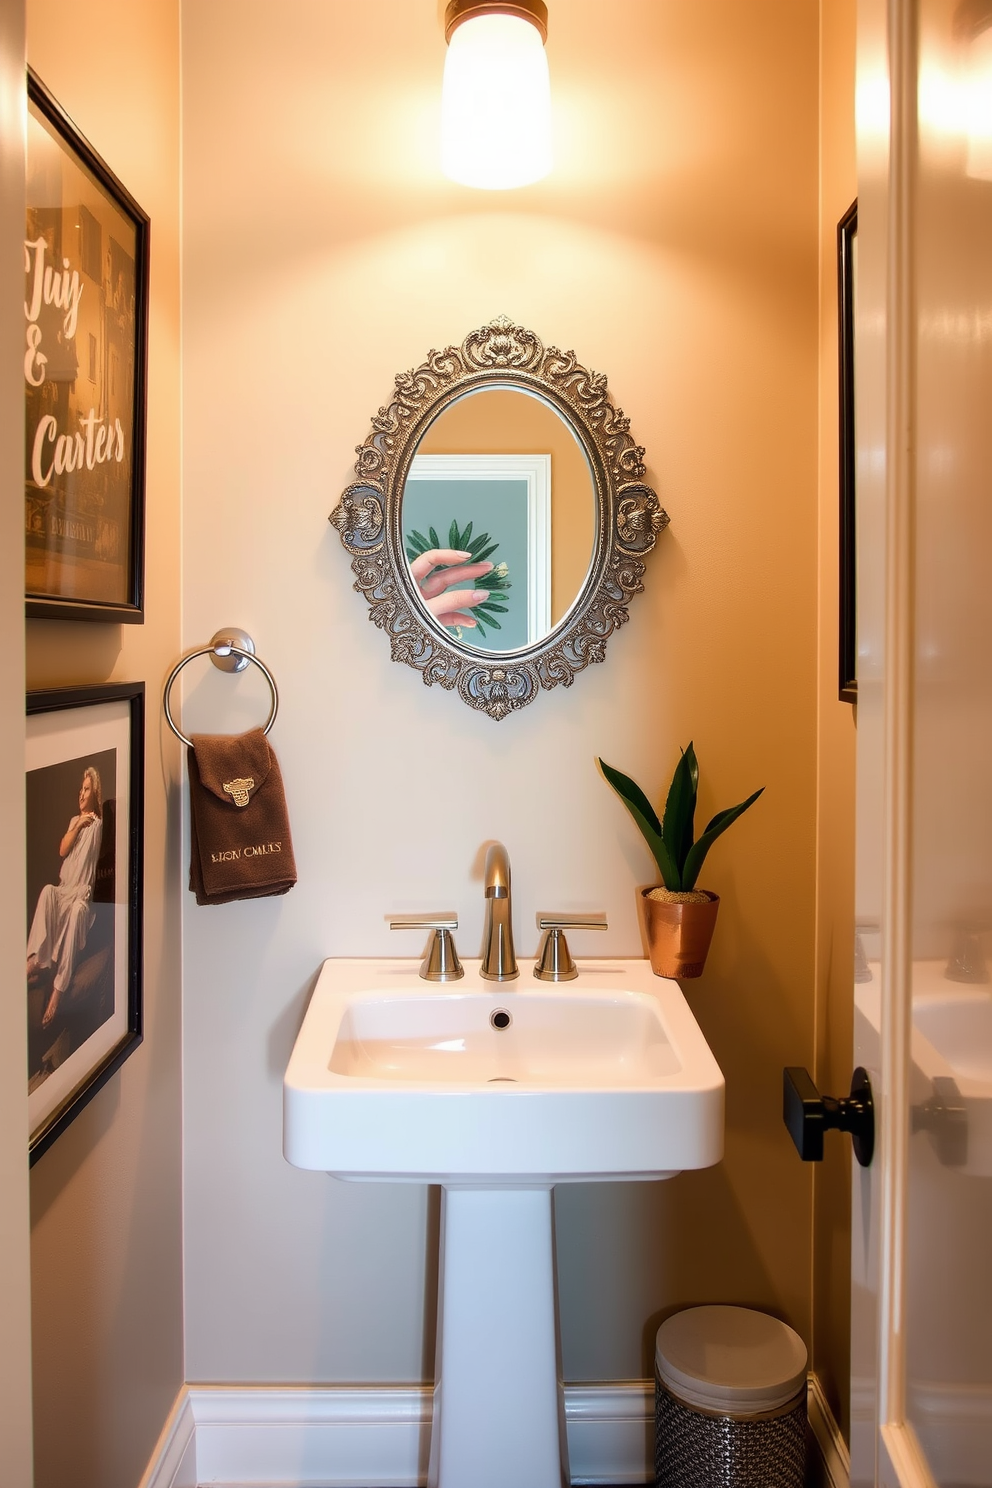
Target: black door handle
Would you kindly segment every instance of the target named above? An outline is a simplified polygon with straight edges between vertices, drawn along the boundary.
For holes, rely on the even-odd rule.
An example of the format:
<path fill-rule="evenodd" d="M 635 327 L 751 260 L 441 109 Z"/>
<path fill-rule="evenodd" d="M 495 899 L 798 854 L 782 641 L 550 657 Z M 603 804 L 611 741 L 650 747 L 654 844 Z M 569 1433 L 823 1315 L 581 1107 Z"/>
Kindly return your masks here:
<path fill-rule="evenodd" d="M 854 1152 L 859 1164 L 866 1167 L 871 1163 L 874 1149 L 874 1111 L 870 1081 L 866 1070 L 859 1066 L 854 1073 L 849 1097 L 839 1099 L 828 1096 L 821 1096 L 807 1070 L 801 1067 L 786 1067 L 783 1072 L 783 1120 L 803 1161 L 822 1161 L 824 1132 L 833 1129 L 851 1132 Z"/>

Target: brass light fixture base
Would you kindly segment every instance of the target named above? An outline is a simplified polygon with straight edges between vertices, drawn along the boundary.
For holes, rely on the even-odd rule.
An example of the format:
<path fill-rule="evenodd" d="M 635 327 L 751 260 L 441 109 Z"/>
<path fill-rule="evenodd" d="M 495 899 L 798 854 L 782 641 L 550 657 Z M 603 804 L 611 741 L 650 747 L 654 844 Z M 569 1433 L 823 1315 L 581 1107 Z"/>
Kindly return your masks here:
<path fill-rule="evenodd" d="M 449 43 L 453 33 L 463 22 L 485 14 L 505 14 L 525 19 L 535 26 L 545 43 L 547 38 L 548 9 L 543 0 L 449 0 L 445 13 L 445 40 Z"/>

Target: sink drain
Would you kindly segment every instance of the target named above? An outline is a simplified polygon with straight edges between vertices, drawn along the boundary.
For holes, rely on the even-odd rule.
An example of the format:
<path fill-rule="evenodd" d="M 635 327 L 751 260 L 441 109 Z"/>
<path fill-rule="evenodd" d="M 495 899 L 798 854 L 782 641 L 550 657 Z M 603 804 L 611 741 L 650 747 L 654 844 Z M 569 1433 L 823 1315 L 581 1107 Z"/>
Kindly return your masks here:
<path fill-rule="evenodd" d="M 511 1024 L 512 1020 L 511 1014 L 504 1008 L 496 1008 L 490 1015 L 490 1022 L 492 1027 L 497 1030 L 501 1031 L 507 1028 Z"/>

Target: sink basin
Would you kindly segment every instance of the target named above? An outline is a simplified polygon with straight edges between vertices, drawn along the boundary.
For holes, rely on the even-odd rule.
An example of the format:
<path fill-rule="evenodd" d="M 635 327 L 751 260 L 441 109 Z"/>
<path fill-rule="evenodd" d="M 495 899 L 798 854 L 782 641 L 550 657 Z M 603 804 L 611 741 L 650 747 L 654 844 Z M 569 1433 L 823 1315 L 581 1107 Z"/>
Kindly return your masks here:
<path fill-rule="evenodd" d="M 655 1002 L 622 994 L 566 996 L 525 991 L 514 994 L 499 1023 L 493 1024 L 492 993 L 438 993 L 433 996 L 369 996 L 348 1006 L 341 1020 L 330 1063 L 331 1073 L 439 1085 L 514 1083 L 560 1087 L 633 1087 L 679 1071 L 679 1061 L 662 1027 Z"/>
<path fill-rule="evenodd" d="M 481 980 L 478 961 L 466 961 L 464 980 L 435 987 L 419 979 L 417 961 L 342 960 L 325 961 L 286 1073 L 284 1089 L 284 1151 L 290 1162 L 343 1178 L 478 1184 L 480 1178 L 556 1182 L 660 1178 L 720 1160 L 723 1135 L 723 1078 L 676 983 L 655 978 L 642 960 L 588 961 L 576 982 L 546 985 L 532 978 L 533 961 L 520 961 L 520 978 L 504 985 Z"/>
<path fill-rule="evenodd" d="M 291 1163 L 348 1180 L 440 1183 L 442 1188 L 437 1347 L 428 1488 L 565 1488 L 570 1483 L 558 1359 L 552 1190 L 556 1183 L 659 1179 L 720 1161 L 723 1144 L 724 1079 L 676 983 L 655 978 L 646 960 L 584 961 L 576 981 L 549 985 L 533 978 L 534 961 L 521 960 L 519 977 L 508 984 L 482 980 L 479 961 L 466 961 L 464 979 L 437 987 L 420 979 L 418 961 L 343 959 L 324 962 L 284 1080 L 284 1153 Z"/>

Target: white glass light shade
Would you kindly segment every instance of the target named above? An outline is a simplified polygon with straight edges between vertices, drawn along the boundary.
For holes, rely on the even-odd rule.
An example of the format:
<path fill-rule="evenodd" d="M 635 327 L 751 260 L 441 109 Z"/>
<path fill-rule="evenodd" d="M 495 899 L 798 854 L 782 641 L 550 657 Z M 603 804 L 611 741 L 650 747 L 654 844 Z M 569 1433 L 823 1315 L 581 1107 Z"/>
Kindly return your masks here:
<path fill-rule="evenodd" d="M 992 181 L 992 28 L 987 28 L 974 37 L 968 49 L 966 89 L 966 115 L 968 146 L 966 172 L 970 177 Z"/>
<path fill-rule="evenodd" d="M 442 170 L 446 176 L 459 183 L 483 189 L 507 189 L 533 183 L 548 174 L 552 167 L 550 85 L 546 55 L 540 33 L 528 20 L 510 15 L 490 13 L 464 21 L 451 35 L 445 62 L 442 97 Z"/>

